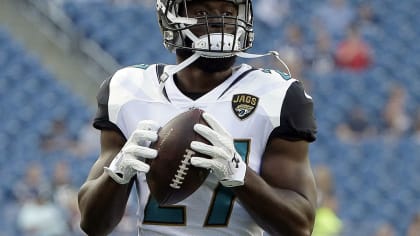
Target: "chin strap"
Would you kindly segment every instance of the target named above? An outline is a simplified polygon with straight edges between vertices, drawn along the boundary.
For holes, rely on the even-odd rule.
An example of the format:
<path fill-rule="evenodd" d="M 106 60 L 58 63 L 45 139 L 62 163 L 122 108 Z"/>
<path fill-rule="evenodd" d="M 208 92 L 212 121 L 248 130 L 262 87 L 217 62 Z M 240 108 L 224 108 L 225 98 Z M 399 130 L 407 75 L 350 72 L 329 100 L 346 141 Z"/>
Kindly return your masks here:
<path fill-rule="evenodd" d="M 169 68 L 165 67 L 165 69 L 161 76 L 159 78 L 159 88 L 162 93 L 163 90 L 167 79 L 183 69 L 191 64 L 195 61 L 200 57 L 202 56 L 206 56 L 202 54 L 203 53 L 198 51 L 193 54 L 193 55 L 189 57 L 181 63 Z M 278 52 L 276 51 L 269 51 L 268 53 L 262 54 L 257 54 L 241 52 L 236 53 L 235 55 L 242 58 L 251 59 L 258 58 L 266 56 L 274 56 L 286 69 L 289 75 L 291 76 L 291 73 L 289 68 L 285 62 L 281 59 Z"/>
<path fill-rule="evenodd" d="M 165 67 L 165 69 L 161 76 L 159 78 L 159 85 L 160 91 L 163 91 L 164 86 L 167 79 L 183 69 L 191 64 L 195 61 L 200 57 L 200 54 L 196 53 L 193 54 L 193 55 L 189 57 L 181 63 L 169 68 Z"/>
<path fill-rule="evenodd" d="M 266 56 L 274 56 L 286 69 L 289 76 L 291 76 L 291 72 L 289 68 L 285 62 L 281 59 L 278 52 L 276 51 L 269 51 L 268 53 L 264 54 L 256 54 L 241 52 L 237 53 L 236 55 L 240 57 L 245 58 L 251 59 L 258 58 Z"/>

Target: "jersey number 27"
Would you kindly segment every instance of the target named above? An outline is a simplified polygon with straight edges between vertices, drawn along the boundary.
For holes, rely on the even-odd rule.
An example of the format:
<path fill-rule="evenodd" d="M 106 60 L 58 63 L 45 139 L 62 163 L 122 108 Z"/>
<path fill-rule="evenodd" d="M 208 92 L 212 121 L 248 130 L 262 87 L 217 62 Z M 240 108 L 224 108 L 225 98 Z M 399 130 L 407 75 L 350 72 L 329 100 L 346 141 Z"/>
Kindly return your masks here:
<path fill-rule="evenodd" d="M 233 206 L 235 198 L 235 196 L 231 190 L 219 184 L 213 193 L 214 195 L 208 209 L 207 216 L 203 226 L 227 226 Z M 186 225 L 186 212 L 185 207 L 176 205 L 167 207 L 161 207 L 154 198 L 150 197 L 145 209 L 143 223 L 146 224 L 178 225 Z M 239 141 L 235 141 L 235 147 L 238 152 L 246 162 L 249 150 L 249 140 L 241 140 Z"/>

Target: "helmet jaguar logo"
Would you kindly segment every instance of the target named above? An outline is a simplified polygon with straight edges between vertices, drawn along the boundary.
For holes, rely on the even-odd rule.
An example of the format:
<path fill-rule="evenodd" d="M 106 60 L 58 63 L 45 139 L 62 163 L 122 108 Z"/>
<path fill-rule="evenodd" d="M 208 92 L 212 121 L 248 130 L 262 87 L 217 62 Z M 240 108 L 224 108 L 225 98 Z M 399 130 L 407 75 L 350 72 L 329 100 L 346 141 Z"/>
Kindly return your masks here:
<path fill-rule="evenodd" d="M 232 108 L 234 112 L 234 113 L 239 119 L 243 120 L 248 117 L 254 112 L 256 107 L 258 103 L 259 98 L 255 96 L 248 94 L 235 94 L 232 99 Z"/>

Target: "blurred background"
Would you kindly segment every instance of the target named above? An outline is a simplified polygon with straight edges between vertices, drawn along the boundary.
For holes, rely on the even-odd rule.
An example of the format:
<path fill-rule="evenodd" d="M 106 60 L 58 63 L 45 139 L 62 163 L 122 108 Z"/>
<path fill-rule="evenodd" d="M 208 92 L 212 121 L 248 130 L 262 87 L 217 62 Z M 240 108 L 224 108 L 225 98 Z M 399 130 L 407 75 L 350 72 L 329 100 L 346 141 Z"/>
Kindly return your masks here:
<path fill-rule="evenodd" d="M 289 66 L 294 77 L 303 81 L 306 88 L 313 97 L 319 132 L 317 141 L 311 146 L 310 157 L 319 189 L 319 204 L 314 236 L 420 236 L 420 103 L 420 45 L 417 41 L 420 37 L 420 0 L 254 0 L 256 42 L 251 52 L 261 53 L 276 49 Z M 77 191 L 98 155 L 99 147 L 98 132 L 90 126 L 96 109 L 95 97 L 100 83 L 119 68 L 135 64 L 174 63 L 174 57 L 164 49 L 157 23 L 153 0 L 0 0 L 0 236 L 29 235 L 41 236 L 83 235 L 78 226 Z M 134 196 L 129 202 L 126 214 L 113 235 L 136 235 L 135 200 Z M 243 61 L 259 67 L 286 70 L 271 58 L 261 60 Z"/>

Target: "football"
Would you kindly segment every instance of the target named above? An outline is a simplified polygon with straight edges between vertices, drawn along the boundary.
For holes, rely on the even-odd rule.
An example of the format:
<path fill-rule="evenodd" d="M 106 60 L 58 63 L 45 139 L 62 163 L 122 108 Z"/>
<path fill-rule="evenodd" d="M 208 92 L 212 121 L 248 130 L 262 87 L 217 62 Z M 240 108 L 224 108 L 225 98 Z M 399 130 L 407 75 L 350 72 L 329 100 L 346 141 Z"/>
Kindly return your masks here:
<path fill-rule="evenodd" d="M 193 130 L 193 126 L 198 123 L 208 125 L 202 117 L 203 110 L 195 108 L 178 115 L 172 119 L 158 131 L 158 140 L 150 146 L 158 150 L 158 157 L 147 162 L 150 166 L 150 170 L 146 175 L 146 179 L 152 195 L 160 205 L 170 205 L 175 204 L 183 200 L 196 191 L 203 183 L 209 174 L 209 170 L 192 166 L 190 162 L 191 157 L 198 155 L 202 157 L 206 157 L 204 154 L 197 153 L 190 148 L 191 141 L 201 141 L 209 144 L 209 142 Z"/>

